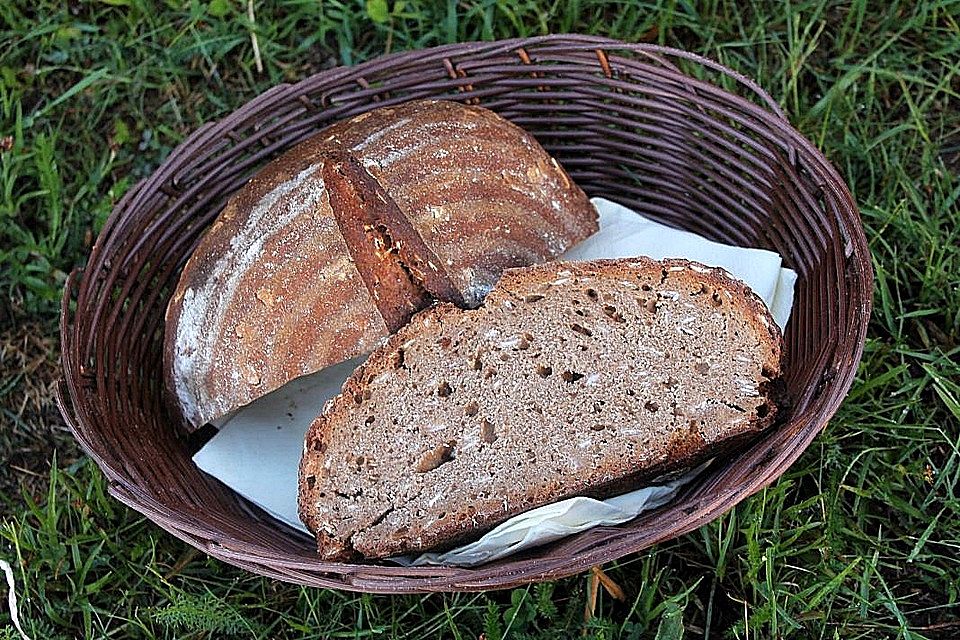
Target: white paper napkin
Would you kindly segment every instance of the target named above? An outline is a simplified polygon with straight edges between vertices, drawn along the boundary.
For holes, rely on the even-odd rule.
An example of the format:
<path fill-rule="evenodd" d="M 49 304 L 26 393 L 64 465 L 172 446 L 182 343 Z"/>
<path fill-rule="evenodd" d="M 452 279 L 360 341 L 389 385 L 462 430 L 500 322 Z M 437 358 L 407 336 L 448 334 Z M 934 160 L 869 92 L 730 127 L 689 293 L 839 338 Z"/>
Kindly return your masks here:
<path fill-rule="evenodd" d="M 338 394 L 343 383 L 363 357 L 342 363 L 292 382 L 237 411 L 220 425 L 220 431 L 193 458 L 199 468 L 215 477 L 281 521 L 306 532 L 297 511 L 298 469 L 306 430 L 328 399 Z M 782 267 L 780 256 L 771 251 L 728 246 L 645 219 L 625 207 L 604 199 L 592 199 L 599 213 L 599 231 L 563 255 L 563 260 L 584 260 L 645 255 L 657 259 L 671 257 L 689 258 L 710 266 L 721 266 L 746 283 L 765 301 L 778 325 L 785 328 L 792 305 L 796 273 Z M 683 485 L 696 475 L 697 470 L 670 481 L 602 501 L 586 498 L 574 498 L 535 509 L 508 520 L 478 540 L 457 549 L 440 554 L 426 553 L 415 559 L 397 558 L 403 564 L 443 563 L 467 566 L 486 562 L 596 526 L 618 524 L 669 501 Z"/>

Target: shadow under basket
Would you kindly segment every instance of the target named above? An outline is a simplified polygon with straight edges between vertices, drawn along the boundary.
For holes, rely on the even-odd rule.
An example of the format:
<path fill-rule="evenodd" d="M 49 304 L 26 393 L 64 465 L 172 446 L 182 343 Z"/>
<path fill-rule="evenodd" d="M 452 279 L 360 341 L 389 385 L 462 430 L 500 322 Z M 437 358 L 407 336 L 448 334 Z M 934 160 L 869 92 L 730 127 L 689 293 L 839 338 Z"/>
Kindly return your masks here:
<path fill-rule="evenodd" d="M 107 220 L 84 269 L 71 274 L 64 295 L 61 324 L 63 377 L 58 388 L 61 410 L 81 445 L 106 474 L 112 495 L 199 550 L 257 574 L 300 584 L 387 593 L 496 589 L 572 575 L 688 532 L 717 517 L 779 477 L 825 426 L 851 385 L 861 353 L 871 306 L 872 271 L 864 234 L 854 201 L 841 178 L 814 146 L 791 127 L 774 101 L 751 81 L 718 64 L 679 50 L 592 37 L 560 35 L 489 43 L 466 43 L 386 56 L 358 66 L 325 71 L 296 84 L 276 86 L 219 121 L 201 127 L 174 150 L 153 175 L 131 188 Z M 262 165 L 332 122 L 385 105 L 434 96 L 488 107 L 533 133 L 588 194 L 620 202 L 653 219 L 726 243 L 774 250 L 799 274 L 793 312 L 785 334 L 785 379 L 789 404 L 783 420 L 751 445 L 713 465 L 674 502 L 621 526 L 596 528 L 514 557 L 474 568 L 438 567 L 403 568 L 386 563 L 345 564 L 319 561 L 313 539 L 282 525 L 194 466 L 190 458 L 198 446 L 163 403 L 161 365 L 165 309 L 183 265 L 228 198 Z"/>

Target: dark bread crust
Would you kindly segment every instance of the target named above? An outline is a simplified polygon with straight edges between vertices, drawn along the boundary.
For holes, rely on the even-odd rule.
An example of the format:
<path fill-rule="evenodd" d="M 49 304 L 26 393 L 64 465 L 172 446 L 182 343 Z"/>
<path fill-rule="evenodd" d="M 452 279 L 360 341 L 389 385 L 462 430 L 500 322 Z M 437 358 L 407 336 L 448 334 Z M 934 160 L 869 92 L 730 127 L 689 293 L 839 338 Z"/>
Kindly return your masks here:
<path fill-rule="evenodd" d="M 417 527 L 416 523 L 404 523 L 401 527 L 416 529 L 417 539 L 396 535 L 379 525 L 376 537 L 357 530 L 347 534 L 335 532 L 331 522 L 319 516 L 320 491 L 326 481 L 324 466 L 330 455 L 341 457 L 344 449 L 337 440 L 347 430 L 355 438 L 364 439 L 364 424 L 354 424 L 352 416 L 369 396 L 374 380 L 404 364 L 404 347 L 412 341 L 441 334 L 449 327 L 470 324 L 483 309 L 467 312 L 448 304 L 438 304 L 416 315 L 363 363 L 346 382 L 340 395 L 333 399 L 308 430 L 300 471 L 300 518 L 317 535 L 319 554 L 327 560 L 351 560 L 363 557 L 374 558 L 449 547 L 477 535 L 524 511 L 573 496 L 608 497 L 638 487 L 641 483 L 667 473 L 693 467 L 708 458 L 731 450 L 775 422 L 777 409 L 768 387 L 780 378 L 782 340 L 779 329 L 763 303 L 746 285 L 719 269 L 684 260 L 653 261 L 643 258 L 554 264 L 507 270 L 484 304 L 484 308 L 511 305 L 524 309 L 532 288 L 547 286 L 562 273 L 562 279 L 593 278 L 600 274 L 608 281 L 637 282 L 638 274 L 655 285 L 669 278 L 673 288 L 703 289 L 703 296 L 722 296 L 721 302 L 756 334 L 761 355 L 757 373 L 760 395 L 767 400 L 765 414 L 753 413 L 748 421 L 708 444 L 702 432 L 692 428 L 679 430 L 657 445 L 666 456 L 661 460 L 634 461 L 633 467 L 624 467 L 612 459 L 594 473 L 564 478 L 538 486 L 519 487 L 508 503 L 499 494 L 467 504 L 443 504 L 446 517 L 428 531 Z M 468 505 L 472 510 L 469 518 L 457 518 Z M 612 353 L 606 355 L 615 363 L 618 356 Z M 331 446 L 337 453 L 327 454 Z M 463 439 L 454 432 L 449 436 Z"/>
<path fill-rule="evenodd" d="M 329 189 L 332 210 L 352 260 L 389 332 L 393 332 L 405 323 L 413 313 L 429 305 L 432 300 L 430 291 L 405 268 L 398 258 L 397 243 L 386 229 L 394 229 L 393 233 L 398 235 L 402 217 L 377 183 L 369 179 L 350 157 L 344 156 L 325 164 L 324 179 Z"/>
<path fill-rule="evenodd" d="M 442 266 L 443 262 L 423 241 L 418 232 L 395 203 L 388 191 L 350 153 L 345 153 L 329 166 L 328 172 L 331 188 L 331 197 L 336 205 L 337 196 L 350 195 L 357 201 L 354 206 L 333 207 L 341 228 L 348 224 L 359 222 L 364 226 L 368 236 L 365 240 L 363 250 L 374 250 L 382 254 L 381 262 L 393 262 L 396 267 L 402 269 L 411 285 L 437 299 L 463 305 L 464 299 Z M 388 298 L 380 307 L 391 333 L 408 321 L 413 311 L 402 312 L 395 324 L 388 316 L 397 314 Z M 362 242 L 358 237 L 357 242 L 348 242 L 353 250 Z M 421 304 L 414 311 L 425 308 L 426 304 Z"/>
<path fill-rule="evenodd" d="M 366 352 L 434 298 L 469 305 L 476 304 L 506 268 L 548 260 L 597 230 L 596 213 L 586 196 L 529 135 L 490 111 L 449 102 L 418 101 L 373 111 L 333 125 L 269 164 L 230 200 L 187 263 L 167 309 L 163 372 L 174 414 L 184 415 L 188 428 L 197 427 L 251 401 L 293 379 Z M 499 175 L 497 158 L 512 149 L 503 166 L 525 163 L 538 175 L 546 175 L 523 188 Z M 523 225 L 515 224 L 517 210 L 528 212 Z M 357 215 L 362 219 L 363 236 L 357 233 Z"/>

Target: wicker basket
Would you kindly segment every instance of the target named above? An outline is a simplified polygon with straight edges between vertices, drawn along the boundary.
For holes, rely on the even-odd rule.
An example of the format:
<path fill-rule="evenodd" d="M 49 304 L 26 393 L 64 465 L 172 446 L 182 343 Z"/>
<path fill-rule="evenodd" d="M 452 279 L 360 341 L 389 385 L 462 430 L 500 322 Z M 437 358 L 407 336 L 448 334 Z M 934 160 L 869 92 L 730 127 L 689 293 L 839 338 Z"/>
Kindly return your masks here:
<path fill-rule="evenodd" d="M 774 101 L 751 81 L 713 62 L 677 50 L 581 36 L 550 36 L 522 40 L 460 44 L 387 56 L 358 66 L 324 71 L 297 84 L 276 86 L 220 121 L 203 126 L 179 146 L 152 176 L 133 187 L 116 207 L 95 244 L 86 269 L 71 274 L 63 300 L 61 410 L 79 442 L 106 474 L 112 495 L 205 553 L 255 573 L 295 583 L 373 592 L 416 592 L 501 588 L 573 574 L 696 529 L 775 480 L 824 428 L 851 384 L 861 354 L 871 303 L 872 269 L 858 213 L 844 182 L 818 151 L 789 125 Z M 660 221 L 727 243 L 775 249 L 799 275 L 793 314 L 786 332 L 786 379 L 791 405 L 787 421 L 742 452 L 715 465 L 675 502 L 623 526 L 597 528 L 513 558 L 474 568 L 436 567 L 403 568 L 386 564 L 343 564 L 318 561 L 312 539 L 280 524 L 195 467 L 190 458 L 201 443 L 174 427 L 161 399 L 161 352 L 164 310 L 183 264 L 226 200 L 259 166 L 329 123 L 383 105 L 423 97 L 443 97 L 485 105 L 531 131 L 591 196 L 605 196 Z M 748 96 L 741 98 L 702 78 L 714 78 Z"/>

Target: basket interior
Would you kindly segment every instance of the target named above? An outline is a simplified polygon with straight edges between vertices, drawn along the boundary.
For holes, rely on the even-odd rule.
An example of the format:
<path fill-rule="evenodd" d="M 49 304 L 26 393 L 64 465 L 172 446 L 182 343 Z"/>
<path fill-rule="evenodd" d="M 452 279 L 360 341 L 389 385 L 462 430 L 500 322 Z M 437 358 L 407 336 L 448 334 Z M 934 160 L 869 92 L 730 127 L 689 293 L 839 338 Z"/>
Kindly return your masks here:
<path fill-rule="evenodd" d="M 295 84 L 276 87 L 219 122 L 204 126 L 177 148 L 154 175 L 128 192 L 103 229 L 83 275 L 70 277 L 64 304 L 62 408 L 78 439 L 108 475 L 114 495 L 201 550 L 258 573 L 300 583 L 377 591 L 495 588 L 570 574 L 696 528 L 776 478 L 822 429 L 849 386 L 858 361 L 869 310 L 871 271 L 857 212 L 843 183 L 818 152 L 775 113 L 677 69 L 674 61 L 692 58 L 666 49 L 587 38 L 555 37 L 522 41 L 460 45 L 392 56 L 350 69 L 336 69 Z M 714 467 L 674 503 L 620 527 L 602 527 L 517 557 L 473 569 L 320 563 L 312 539 L 280 524 L 195 468 L 190 458 L 201 442 L 177 427 L 161 398 L 162 331 L 166 305 L 185 260 L 227 199 L 260 166 L 329 123 L 386 104 L 427 96 L 467 101 L 493 109 L 533 133 L 588 194 L 620 202 L 653 219 L 726 243 L 775 250 L 798 275 L 793 314 L 785 332 L 785 376 L 790 404 L 786 421 L 739 454 Z M 727 73 L 728 85 L 743 80 Z"/>

